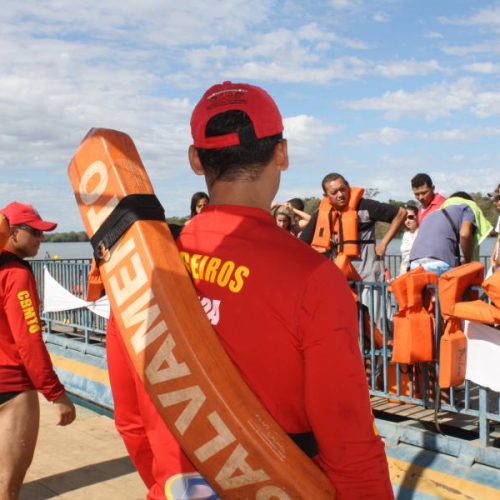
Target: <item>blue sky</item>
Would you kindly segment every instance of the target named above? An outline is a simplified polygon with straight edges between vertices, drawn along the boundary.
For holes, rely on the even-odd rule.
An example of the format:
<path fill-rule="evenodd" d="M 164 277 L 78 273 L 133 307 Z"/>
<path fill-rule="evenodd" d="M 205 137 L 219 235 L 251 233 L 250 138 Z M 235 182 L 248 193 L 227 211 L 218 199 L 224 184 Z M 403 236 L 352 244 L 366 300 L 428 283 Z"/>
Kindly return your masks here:
<path fill-rule="evenodd" d="M 81 139 L 91 127 L 115 128 L 130 134 L 136 144 L 168 215 L 187 215 L 191 193 L 204 188 L 203 180 L 195 176 L 188 167 L 186 151 L 190 143 L 189 119 L 192 108 L 207 87 L 223 80 L 250 82 L 265 87 L 275 98 L 285 119 L 285 134 L 289 141 L 291 168 L 285 173 L 277 200 L 319 195 L 321 177 L 334 170 L 345 175 L 351 184 L 380 189 L 379 200 L 395 199 L 405 201 L 411 198 L 409 179 L 418 172 L 429 172 L 438 190 L 446 195 L 458 189 L 484 193 L 493 189 L 500 180 L 500 2 L 449 0 L 327 0 L 321 1 L 221 0 L 217 2 L 156 0 L 100 1 L 3 0 L 0 15 L 0 206 L 14 200 L 33 203 L 45 218 L 58 221 L 60 231 L 83 229 L 65 170 Z"/>

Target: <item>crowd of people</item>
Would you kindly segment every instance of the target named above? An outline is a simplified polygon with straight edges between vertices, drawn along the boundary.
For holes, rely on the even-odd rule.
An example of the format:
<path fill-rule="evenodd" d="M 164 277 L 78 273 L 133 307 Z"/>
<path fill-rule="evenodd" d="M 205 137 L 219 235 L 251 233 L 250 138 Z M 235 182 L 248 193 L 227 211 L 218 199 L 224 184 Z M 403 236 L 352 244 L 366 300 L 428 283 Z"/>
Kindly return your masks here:
<path fill-rule="evenodd" d="M 408 204 L 402 207 L 363 198 L 364 189 L 350 186 L 348 182 L 340 173 L 330 173 L 322 181 L 323 194 L 318 208 L 311 216 L 300 211 L 298 216 L 290 211 L 290 202 L 272 205 L 272 211 L 277 225 L 309 244 L 314 249 L 335 261 L 339 255 L 347 255 L 363 280 L 367 282 L 380 282 L 387 278 L 384 268 L 384 258 L 389 242 L 404 229 L 401 236 L 401 262 L 399 275 L 420 266 L 439 275 L 456 266 L 478 258 L 479 246 L 494 229 L 478 205 L 467 192 L 460 191 L 454 193 L 447 198 L 437 192 L 430 176 L 424 173 L 417 174 L 411 180 L 411 188 L 418 204 Z M 378 221 L 389 223 L 389 227 L 379 242 L 375 237 L 375 225 Z M 494 245 L 491 257 L 492 271 L 498 267 L 498 245 Z M 497 189 L 488 194 L 499 211 Z"/>
<path fill-rule="evenodd" d="M 268 92 L 256 86 L 225 82 L 209 88 L 192 111 L 191 124 L 193 143 L 189 149 L 189 163 L 195 174 L 204 176 L 208 191 L 193 194 L 189 221 L 175 233 L 178 249 L 189 254 L 231 262 L 237 260 L 247 271 L 237 294 L 216 282 L 192 277 L 198 296 L 220 301 L 220 315 L 214 329 L 245 381 L 289 436 L 306 436 L 308 445 L 302 449 L 322 469 L 341 499 L 393 498 L 384 445 L 375 428 L 363 362 L 358 345 L 358 322 L 356 305 L 346 279 L 334 263 L 347 258 L 362 281 L 379 282 L 386 279 L 384 259 L 389 243 L 403 228 L 401 273 L 418 266 L 440 273 L 474 258 L 476 249 L 492 228 L 468 193 L 458 192 L 447 198 L 437 193 L 428 174 L 417 174 L 410 183 L 419 205 L 401 207 L 367 198 L 362 187 L 351 186 L 344 174 L 330 173 L 323 178 L 321 203 L 312 215 L 305 212 L 303 200 L 296 198 L 273 205 L 282 174 L 288 169 L 288 152 L 280 111 Z M 43 220 L 33 207 L 15 202 L 0 211 L 9 220 L 10 233 L 0 261 L 0 445 L 0 498 L 16 499 L 33 455 L 38 427 L 38 390 L 55 406 L 60 426 L 74 421 L 75 411 L 53 369 L 42 339 L 35 281 L 25 257 L 35 256 L 45 231 L 53 230 L 57 224 Z M 171 476 L 192 478 L 197 470 L 161 418 L 128 358 L 116 321 L 111 316 L 108 326 L 108 366 L 114 399 L 116 424 L 151 499 L 164 499 Z M 211 487 L 200 475 L 196 487 L 200 498 L 217 498 Z M 500 247 L 498 239 L 491 256 L 493 271 L 500 268 Z M 388 223 L 388 229 L 379 241 L 375 235 L 376 222 Z M 500 213 L 500 184 L 490 195 Z M 184 498 L 190 498 L 187 485 Z"/>

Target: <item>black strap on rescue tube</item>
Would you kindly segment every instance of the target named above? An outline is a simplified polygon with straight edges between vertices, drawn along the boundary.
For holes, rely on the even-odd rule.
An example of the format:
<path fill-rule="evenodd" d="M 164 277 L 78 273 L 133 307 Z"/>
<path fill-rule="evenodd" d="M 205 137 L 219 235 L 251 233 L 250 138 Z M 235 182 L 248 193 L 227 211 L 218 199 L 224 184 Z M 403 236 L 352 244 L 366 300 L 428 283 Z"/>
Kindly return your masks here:
<path fill-rule="evenodd" d="M 128 195 L 121 199 L 117 205 L 96 232 L 90 240 L 93 250 L 94 256 L 98 263 L 104 256 L 105 252 L 109 251 L 113 246 L 133 223 L 140 220 L 152 220 L 165 221 L 165 211 L 158 199 L 154 194 L 133 194 Z"/>
<path fill-rule="evenodd" d="M 312 458 L 318 454 L 318 446 L 314 434 L 311 432 L 304 433 L 288 433 L 288 435 L 294 442 L 308 457 Z"/>

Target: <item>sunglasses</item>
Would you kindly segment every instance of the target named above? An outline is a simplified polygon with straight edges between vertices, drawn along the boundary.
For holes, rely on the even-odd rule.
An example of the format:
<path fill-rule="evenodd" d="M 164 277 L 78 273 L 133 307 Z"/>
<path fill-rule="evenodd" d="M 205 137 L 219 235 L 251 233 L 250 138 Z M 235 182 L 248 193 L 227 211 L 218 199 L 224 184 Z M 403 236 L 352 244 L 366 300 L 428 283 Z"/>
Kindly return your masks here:
<path fill-rule="evenodd" d="M 36 237 L 40 237 L 43 235 L 43 231 L 41 230 L 35 229 L 25 224 L 19 224 L 15 227 L 19 227 L 18 228 L 26 231 L 32 235 Z"/>
<path fill-rule="evenodd" d="M 407 215 L 406 218 L 406 220 L 414 220 L 416 219 L 415 215 Z"/>

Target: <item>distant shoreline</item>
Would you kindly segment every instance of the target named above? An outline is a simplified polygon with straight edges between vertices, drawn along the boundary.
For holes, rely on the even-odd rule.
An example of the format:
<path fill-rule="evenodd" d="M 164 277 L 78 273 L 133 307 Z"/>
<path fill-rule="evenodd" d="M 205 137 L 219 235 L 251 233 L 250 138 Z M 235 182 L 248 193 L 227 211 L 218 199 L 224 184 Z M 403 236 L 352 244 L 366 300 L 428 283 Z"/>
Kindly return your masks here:
<path fill-rule="evenodd" d="M 92 256 L 92 248 L 89 241 L 59 242 L 44 242 L 41 243 L 39 252 L 35 258 L 36 260 L 51 259 L 90 259 Z M 496 239 L 495 237 L 489 237 L 482 243 L 480 251 L 481 256 L 490 256 Z M 387 250 L 387 255 L 400 255 L 401 238 L 395 238 L 390 243 Z"/>

